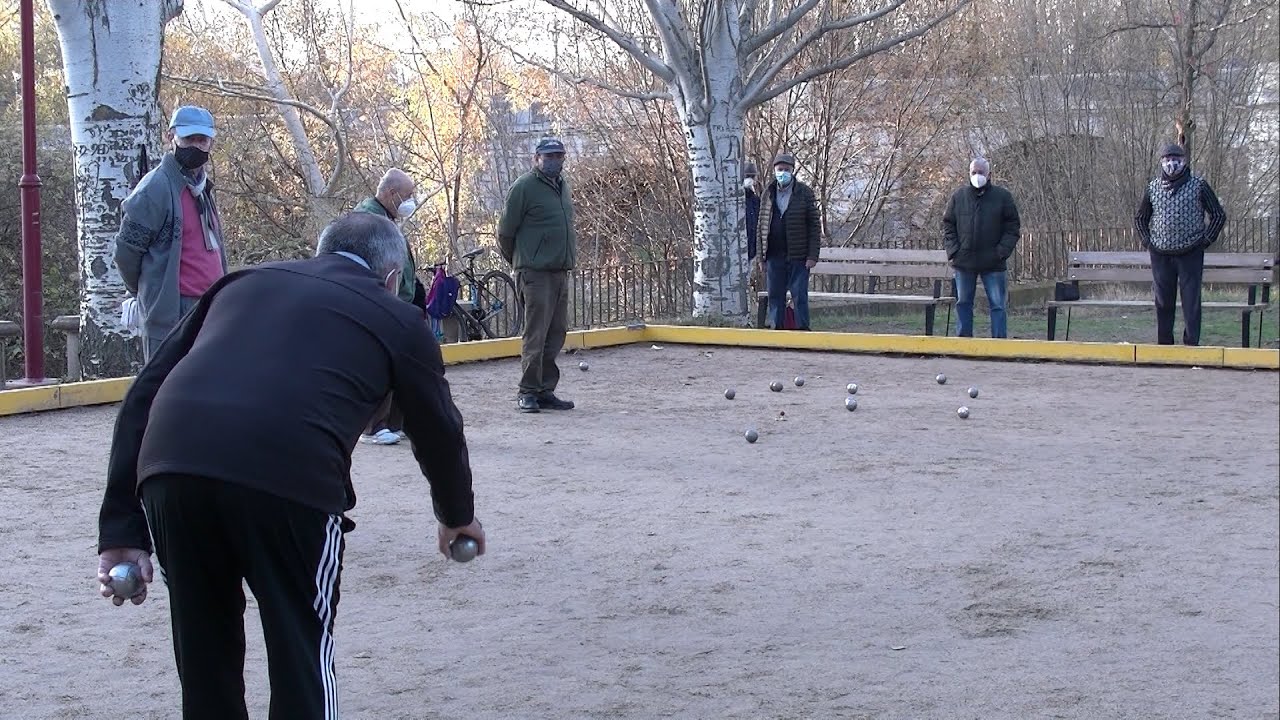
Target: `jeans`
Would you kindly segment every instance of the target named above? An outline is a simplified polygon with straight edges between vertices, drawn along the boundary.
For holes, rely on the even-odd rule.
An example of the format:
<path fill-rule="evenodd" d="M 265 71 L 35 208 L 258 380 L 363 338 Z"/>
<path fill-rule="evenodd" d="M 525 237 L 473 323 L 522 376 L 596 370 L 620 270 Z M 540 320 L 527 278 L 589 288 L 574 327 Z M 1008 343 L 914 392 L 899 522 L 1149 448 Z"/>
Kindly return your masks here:
<path fill-rule="evenodd" d="M 957 335 L 961 337 L 973 337 L 973 309 L 976 292 L 977 279 L 980 275 L 990 308 L 991 322 L 991 338 L 1007 338 L 1007 316 L 1006 312 L 1007 292 L 1007 275 L 1005 271 L 978 272 L 956 269 L 954 274 L 957 297 L 956 309 L 957 317 Z"/>
<path fill-rule="evenodd" d="M 1180 256 L 1163 255 L 1155 252 L 1150 253 L 1153 276 L 1153 290 L 1157 321 L 1157 343 L 1165 345 L 1175 344 L 1173 332 L 1177 302 L 1177 294 L 1181 293 L 1184 323 L 1183 344 L 1189 346 L 1199 345 L 1201 326 L 1201 295 L 1204 260 L 1204 251 L 1200 249 Z"/>
<path fill-rule="evenodd" d="M 775 329 L 783 329 L 787 291 L 791 292 L 796 329 L 809 330 L 809 314 L 808 289 L 810 271 L 804 260 L 792 261 L 782 258 L 768 258 L 766 262 L 767 270 L 768 314 L 771 327 Z"/>

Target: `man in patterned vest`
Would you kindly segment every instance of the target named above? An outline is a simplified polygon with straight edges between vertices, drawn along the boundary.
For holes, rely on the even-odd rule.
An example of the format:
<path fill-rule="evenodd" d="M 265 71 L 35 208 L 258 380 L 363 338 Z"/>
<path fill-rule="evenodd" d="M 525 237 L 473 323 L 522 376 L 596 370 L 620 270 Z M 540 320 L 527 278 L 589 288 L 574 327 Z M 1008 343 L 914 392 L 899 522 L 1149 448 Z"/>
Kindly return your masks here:
<path fill-rule="evenodd" d="M 1177 297 L 1181 293 L 1184 323 L 1183 344 L 1190 346 L 1198 345 L 1201 327 L 1201 292 L 1205 249 L 1216 242 L 1226 222 L 1226 214 L 1211 187 L 1203 178 L 1191 174 L 1184 150 L 1180 145 L 1169 143 L 1161 151 L 1161 175 L 1149 182 L 1136 218 L 1136 228 L 1151 257 L 1158 344 L 1174 345 L 1173 331 Z"/>

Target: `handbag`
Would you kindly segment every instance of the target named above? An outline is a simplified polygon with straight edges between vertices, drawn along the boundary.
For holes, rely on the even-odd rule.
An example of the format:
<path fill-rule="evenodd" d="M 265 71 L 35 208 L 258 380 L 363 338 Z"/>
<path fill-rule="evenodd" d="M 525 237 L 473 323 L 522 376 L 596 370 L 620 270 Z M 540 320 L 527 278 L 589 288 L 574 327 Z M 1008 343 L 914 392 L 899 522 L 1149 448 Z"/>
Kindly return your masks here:
<path fill-rule="evenodd" d="M 1078 282 L 1056 282 L 1054 290 L 1054 301 L 1077 301 L 1081 299 Z"/>

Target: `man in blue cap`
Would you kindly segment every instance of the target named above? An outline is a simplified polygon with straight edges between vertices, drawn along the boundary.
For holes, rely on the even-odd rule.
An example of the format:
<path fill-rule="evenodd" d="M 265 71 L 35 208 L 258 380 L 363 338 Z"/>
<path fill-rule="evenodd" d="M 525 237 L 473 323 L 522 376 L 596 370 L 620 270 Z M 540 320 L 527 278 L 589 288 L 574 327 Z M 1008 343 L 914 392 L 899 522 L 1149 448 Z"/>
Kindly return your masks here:
<path fill-rule="evenodd" d="M 213 187 L 206 170 L 215 135 L 214 119 L 210 112 L 202 107 L 182 106 L 173 113 L 167 134 L 171 147 L 158 166 L 144 176 L 123 203 L 123 218 L 115 240 L 114 261 L 129 292 L 137 299 L 141 320 L 144 359 L 148 361 L 178 322 L 211 285 L 228 272 L 222 227 L 213 196 Z"/>
<path fill-rule="evenodd" d="M 522 376 L 519 384 L 517 405 L 520 412 L 573 409 L 575 403 L 557 397 L 554 392 L 561 376 L 556 361 L 566 339 L 569 273 L 576 263 L 576 237 L 573 224 L 573 205 L 569 185 L 562 175 L 566 147 L 558 138 L 544 138 L 537 146 L 532 169 L 513 183 L 498 228 L 499 250 L 515 272 L 518 298 L 525 309 L 522 351 Z"/>

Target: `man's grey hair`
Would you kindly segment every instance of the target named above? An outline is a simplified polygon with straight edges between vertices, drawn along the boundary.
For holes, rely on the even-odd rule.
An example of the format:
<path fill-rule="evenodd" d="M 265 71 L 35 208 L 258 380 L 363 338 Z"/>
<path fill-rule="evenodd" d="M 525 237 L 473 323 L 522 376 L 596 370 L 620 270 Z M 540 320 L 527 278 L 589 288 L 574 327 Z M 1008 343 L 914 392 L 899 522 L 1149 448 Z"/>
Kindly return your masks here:
<path fill-rule="evenodd" d="M 321 232 L 317 246 L 316 256 L 328 253 L 346 252 L 357 256 L 366 261 L 374 272 L 383 278 L 392 271 L 403 267 L 407 254 L 407 244 L 399 228 L 390 220 L 377 214 L 362 212 L 353 212 L 337 218 Z"/>
<path fill-rule="evenodd" d="M 986 174 L 990 174 L 990 163 L 983 157 L 977 157 L 970 163 L 970 171 L 979 170 Z"/>

